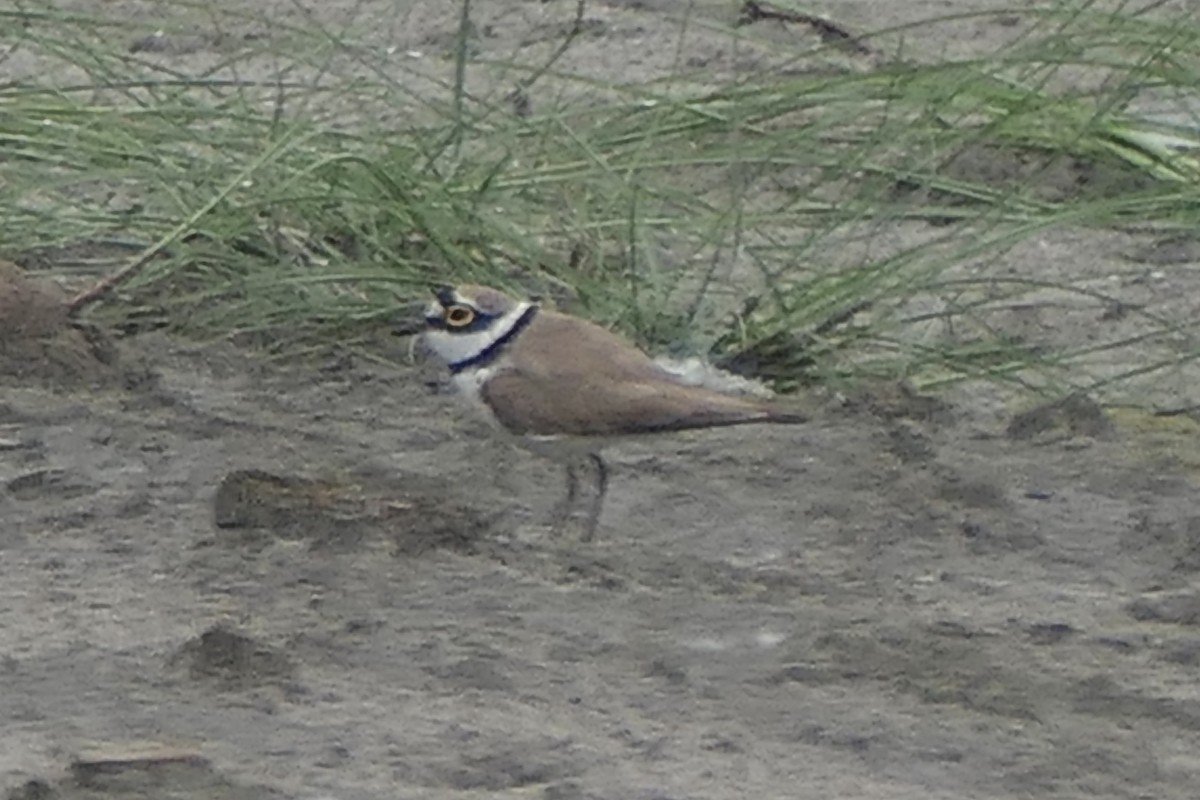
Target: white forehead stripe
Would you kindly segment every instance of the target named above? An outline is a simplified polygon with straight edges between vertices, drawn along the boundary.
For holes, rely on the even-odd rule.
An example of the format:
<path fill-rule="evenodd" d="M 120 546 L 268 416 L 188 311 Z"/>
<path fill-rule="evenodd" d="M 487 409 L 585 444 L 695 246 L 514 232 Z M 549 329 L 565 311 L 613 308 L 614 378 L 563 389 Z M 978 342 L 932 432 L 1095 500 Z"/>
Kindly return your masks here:
<path fill-rule="evenodd" d="M 489 328 L 471 333 L 458 333 L 437 329 L 428 329 L 423 336 L 426 345 L 448 364 L 454 364 L 468 360 L 480 354 L 496 341 L 506 335 L 515 326 L 522 316 L 531 306 L 527 301 L 517 304 L 507 313 L 493 321 Z"/>

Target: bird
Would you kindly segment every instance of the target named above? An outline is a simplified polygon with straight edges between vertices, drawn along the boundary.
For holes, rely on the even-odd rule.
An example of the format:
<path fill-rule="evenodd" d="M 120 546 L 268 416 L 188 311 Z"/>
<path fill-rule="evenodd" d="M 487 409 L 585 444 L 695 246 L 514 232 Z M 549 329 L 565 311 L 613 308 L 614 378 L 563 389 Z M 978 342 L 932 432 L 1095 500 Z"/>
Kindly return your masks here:
<path fill-rule="evenodd" d="M 590 541 L 596 533 L 608 488 L 609 468 L 601 453 L 605 446 L 623 439 L 676 431 L 760 423 L 796 424 L 808 421 L 805 413 L 764 399 L 730 394 L 688 383 L 659 364 L 630 341 L 592 321 L 545 307 L 535 300 L 519 300 L 501 290 L 477 284 L 431 286 L 433 298 L 425 308 L 422 344 L 449 368 L 453 390 L 492 428 L 524 449 L 564 465 L 567 491 L 552 513 L 552 529 L 560 529 L 578 505 L 580 468 L 592 471 L 593 493 L 580 539 Z"/>

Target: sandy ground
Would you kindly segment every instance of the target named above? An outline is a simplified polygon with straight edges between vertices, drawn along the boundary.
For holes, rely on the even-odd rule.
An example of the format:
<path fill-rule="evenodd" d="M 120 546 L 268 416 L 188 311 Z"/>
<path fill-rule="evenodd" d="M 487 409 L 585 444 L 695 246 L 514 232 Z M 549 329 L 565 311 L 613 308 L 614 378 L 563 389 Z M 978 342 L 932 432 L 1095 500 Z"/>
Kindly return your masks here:
<path fill-rule="evenodd" d="M 550 534 L 543 523 L 562 486 L 555 467 L 494 442 L 394 346 L 392 367 L 335 352 L 319 363 L 273 363 L 227 346 L 198 347 L 149 333 L 113 344 L 94 332 L 0 327 L 0 788 L 14 798 L 639 798 L 1195 798 L 1200 781 L 1200 513 L 1195 423 L 1186 417 L 1108 416 L 1084 399 L 1021 415 L 981 394 L 931 398 L 883 385 L 849 397 L 818 396 L 813 423 L 784 431 L 748 428 L 665 437 L 613 448 L 614 478 L 597 542 L 586 545 Z M 1196 302 L 1196 255 L 1153 266 L 1118 256 L 1160 244 L 1128 234 L 1066 231 L 1028 245 L 1066 276 L 1102 273 L 1112 292 L 1188 317 Z M 592 6 L 598 32 L 575 57 L 629 76 L 663 66 L 637 60 L 679 34 L 672 3 L 647 1 Z M 400 15 L 386 3 L 323 3 L 319 16 L 382 20 L 371 33 L 401 49 L 430 48 L 453 24 L 453 13 L 432 2 Z M 967 18 L 953 32 L 913 29 L 935 48 L 992 47 L 1019 27 L 1019 9 L 1003 19 Z M 853 30 L 944 10 L 942 3 L 838 2 L 821 7 Z M 491 3 L 498 49 L 526 28 L 570 17 L 569 3 Z M 1051 344 L 1095 335 L 1096 309 L 1075 312 L 1014 320 Z M 186 69 L 215 56 L 212 41 L 209 45 L 161 54 Z M 1165 382 L 1163 403 L 1187 400 L 1187 384 Z M 728 6 L 700 3 L 693 7 L 717 20 Z M 122 13 L 144 13 L 149 4 L 112 3 Z M 715 60 L 723 38 L 705 40 Z"/>

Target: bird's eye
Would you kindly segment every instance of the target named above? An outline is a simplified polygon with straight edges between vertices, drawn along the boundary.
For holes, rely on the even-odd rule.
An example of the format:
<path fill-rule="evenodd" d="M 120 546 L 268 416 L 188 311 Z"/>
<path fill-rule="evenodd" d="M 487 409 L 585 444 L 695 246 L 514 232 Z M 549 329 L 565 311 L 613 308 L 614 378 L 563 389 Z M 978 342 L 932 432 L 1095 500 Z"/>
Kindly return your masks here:
<path fill-rule="evenodd" d="M 474 310 L 467 306 L 461 305 L 455 305 L 446 309 L 444 313 L 445 322 L 452 327 L 463 327 L 468 325 L 474 320 L 475 316 Z"/>

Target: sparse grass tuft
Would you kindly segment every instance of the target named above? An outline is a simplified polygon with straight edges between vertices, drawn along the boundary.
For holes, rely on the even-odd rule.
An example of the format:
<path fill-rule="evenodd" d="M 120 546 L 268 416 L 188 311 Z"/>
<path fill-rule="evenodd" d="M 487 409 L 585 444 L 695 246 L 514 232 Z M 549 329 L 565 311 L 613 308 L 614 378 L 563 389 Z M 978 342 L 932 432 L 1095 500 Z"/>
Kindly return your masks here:
<path fill-rule="evenodd" d="M 0 14 L 11 80 L 0 84 L 0 202 L 5 220 L 0 255 L 54 272 L 81 292 L 125 266 L 124 279 L 108 293 L 81 296 L 79 305 L 126 329 L 163 325 L 195 335 L 253 334 L 279 348 L 334 334 L 347 341 L 424 297 L 428 283 L 468 279 L 561 297 L 574 292 L 580 310 L 657 350 L 698 351 L 785 388 L 869 376 L 904 377 L 924 386 L 977 378 L 1049 393 L 1087 387 L 1120 392 L 1146 376 L 1191 369 L 1198 353 L 1195 322 L 1147 304 L 1130 305 L 1104 287 L 1110 277 L 1015 268 L 1044 238 L 1065 231 L 1195 231 L 1200 222 L 1200 27 L 1195 16 L 1161 17 L 1076 0 L 1051 5 L 1003 51 L 968 59 L 910 60 L 900 30 L 859 36 L 873 50 L 840 69 L 827 69 L 838 42 L 815 49 L 799 36 L 793 49 L 753 41 L 754 27 L 726 30 L 730 40 L 758 47 L 777 68 L 718 81 L 682 67 L 670 78 L 613 86 L 565 65 L 588 20 L 585 3 L 575 5 L 540 62 L 478 54 L 472 6 L 464 1 L 444 59 L 382 51 L 364 30 L 338 29 L 303 13 L 286 23 L 209 10 L 214 4 L 175 4 L 165 31 L 131 45 L 115 21 L 31 2 Z M 1064 344 L 1005 329 L 1004 316 L 1032 306 L 1054 313 L 1123 319 L 1107 336 Z M 201 18 L 212 31 L 186 69 L 160 52 L 188 46 Z"/>

